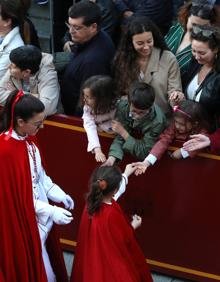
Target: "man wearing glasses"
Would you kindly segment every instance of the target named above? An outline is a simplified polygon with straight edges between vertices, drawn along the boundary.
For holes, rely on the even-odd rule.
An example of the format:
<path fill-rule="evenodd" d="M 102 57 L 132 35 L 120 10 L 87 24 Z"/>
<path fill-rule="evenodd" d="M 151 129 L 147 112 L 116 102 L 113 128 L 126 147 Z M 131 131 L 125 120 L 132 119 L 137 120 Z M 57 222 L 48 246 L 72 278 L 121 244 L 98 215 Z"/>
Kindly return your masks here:
<path fill-rule="evenodd" d="M 94 75 L 105 74 L 110 74 L 110 64 L 115 51 L 114 46 L 109 36 L 104 32 L 100 30 L 101 12 L 98 6 L 94 3 L 90 1 L 82 1 L 70 7 L 68 15 L 69 15 L 68 22 L 65 24 L 68 26 L 71 37 L 73 43 L 72 48 L 72 57 L 70 62 L 67 66 L 61 81 L 61 89 L 62 101 L 65 113 L 69 115 L 76 115 L 81 116 L 82 113 L 79 104 L 80 88 L 83 82 L 88 78 Z"/>

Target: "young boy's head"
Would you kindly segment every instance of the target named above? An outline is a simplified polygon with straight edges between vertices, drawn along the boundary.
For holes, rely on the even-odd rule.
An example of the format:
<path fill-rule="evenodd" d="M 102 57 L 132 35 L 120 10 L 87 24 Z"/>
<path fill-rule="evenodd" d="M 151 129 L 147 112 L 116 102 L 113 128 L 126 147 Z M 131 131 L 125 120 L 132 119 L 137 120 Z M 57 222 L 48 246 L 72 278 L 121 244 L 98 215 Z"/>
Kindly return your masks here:
<path fill-rule="evenodd" d="M 9 56 L 11 63 L 9 67 L 11 75 L 17 79 L 23 79 L 27 78 L 31 75 L 35 74 L 39 69 L 42 58 L 42 54 L 39 48 L 36 47 L 31 45 L 24 45 L 12 50 Z"/>
<path fill-rule="evenodd" d="M 129 94 L 128 98 L 130 107 L 130 113 L 133 119 L 140 119 L 147 115 L 150 111 L 155 99 L 155 94 L 153 88 L 149 85 L 143 82 L 139 82 L 137 81 L 133 83 L 132 84 L 129 90 Z"/>

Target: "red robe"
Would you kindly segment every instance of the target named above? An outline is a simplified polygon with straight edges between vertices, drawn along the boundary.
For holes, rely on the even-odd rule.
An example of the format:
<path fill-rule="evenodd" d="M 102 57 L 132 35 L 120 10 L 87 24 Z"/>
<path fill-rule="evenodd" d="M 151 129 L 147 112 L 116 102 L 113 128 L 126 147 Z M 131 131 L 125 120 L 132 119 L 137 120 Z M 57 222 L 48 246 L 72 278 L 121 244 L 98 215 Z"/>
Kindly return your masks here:
<path fill-rule="evenodd" d="M 103 203 L 99 212 L 90 217 L 86 206 L 83 212 L 78 237 L 77 246 L 72 275 L 70 282 L 151 282 L 152 280 L 150 273 L 143 254 L 135 238 L 134 231 L 130 224 L 127 220 L 119 205 L 114 200 L 111 205 L 105 204 Z"/>
<path fill-rule="evenodd" d="M 8 141 L 4 140 L 4 135 L 0 135 L 0 140 L 0 280 L 6 282 L 14 282 L 18 281 L 27 282 L 47 282 L 47 279 L 41 252 L 41 244 L 36 219 L 33 202 L 32 185 L 29 160 L 27 149 L 25 141 L 17 140 L 11 137 Z M 59 272 L 64 271 L 62 279 L 58 279 L 59 282 L 67 281 L 66 274 L 63 262 L 61 260 Z M 53 250 L 55 254 L 59 247 L 55 245 Z M 57 243 L 57 239 L 53 237 L 53 242 Z M 58 259 L 62 258 L 58 251 Z M 61 277 L 60 272 L 57 277 Z"/>

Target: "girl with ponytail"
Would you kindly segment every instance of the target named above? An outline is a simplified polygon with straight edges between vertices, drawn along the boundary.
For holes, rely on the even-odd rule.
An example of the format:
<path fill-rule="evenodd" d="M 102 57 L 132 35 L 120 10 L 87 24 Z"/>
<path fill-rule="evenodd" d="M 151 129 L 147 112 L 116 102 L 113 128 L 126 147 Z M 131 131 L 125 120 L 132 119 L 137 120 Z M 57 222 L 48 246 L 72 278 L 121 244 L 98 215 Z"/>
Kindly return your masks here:
<path fill-rule="evenodd" d="M 128 222 L 122 210 L 116 201 L 125 191 L 126 185 L 128 181 L 128 177 L 134 172 L 135 168 L 131 165 L 127 165 L 123 175 L 117 166 L 104 166 L 96 168 L 91 177 L 89 184 L 90 189 L 87 197 L 87 201 L 82 215 L 78 238 L 76 251 L 71 279 L 70 282 L 118 282 L 122 281 L 131 282 L 153 282 L 144 257 L 135 239 L 134 230 L 141 225 L 142 218 L 134 214 L 132 221 Z"/>

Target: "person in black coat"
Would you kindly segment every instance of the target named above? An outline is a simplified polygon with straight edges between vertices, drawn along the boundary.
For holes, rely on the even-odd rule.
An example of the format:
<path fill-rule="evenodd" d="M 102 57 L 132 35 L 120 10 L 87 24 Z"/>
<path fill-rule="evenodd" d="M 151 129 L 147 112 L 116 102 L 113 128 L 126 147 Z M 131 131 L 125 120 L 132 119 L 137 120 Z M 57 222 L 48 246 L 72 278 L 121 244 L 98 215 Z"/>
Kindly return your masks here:
<path fill-rule="evenodd" d="M 72 57 L 70 62 L 66 68 L 62 79 L 61 80 L 61 98 L 65 113 L 69 115 L 76 115 L 81 116 L 82 110 L 79 104 L 80 90 L 82 83 L 88 78 L 92 76 L 101 74 L 106 75 L 110 74 L 110 67 L 112 59 L 114 55 L 115 48 L 109 36 L 105 32 L 100 30 L 101 13 L 99 7 L 94 3 L 90 1 L 82 1 L 72 6 L 69 10 L 68 26 L 73 44 L 72 47 Z"/>
<path fill-rule="evenodd" d="M 115 4 L 117 8 L 120 12 L 122 17 L 122 22 L 126 23 L 126 21 L 132 17 L 140 16 L 144 16 L 148 17 L 158 26 L 164 36 L 167 33 L 172 23 L 173 15 L 173 1 L 171 0 L 118 0 L 114 0 Z"/>

